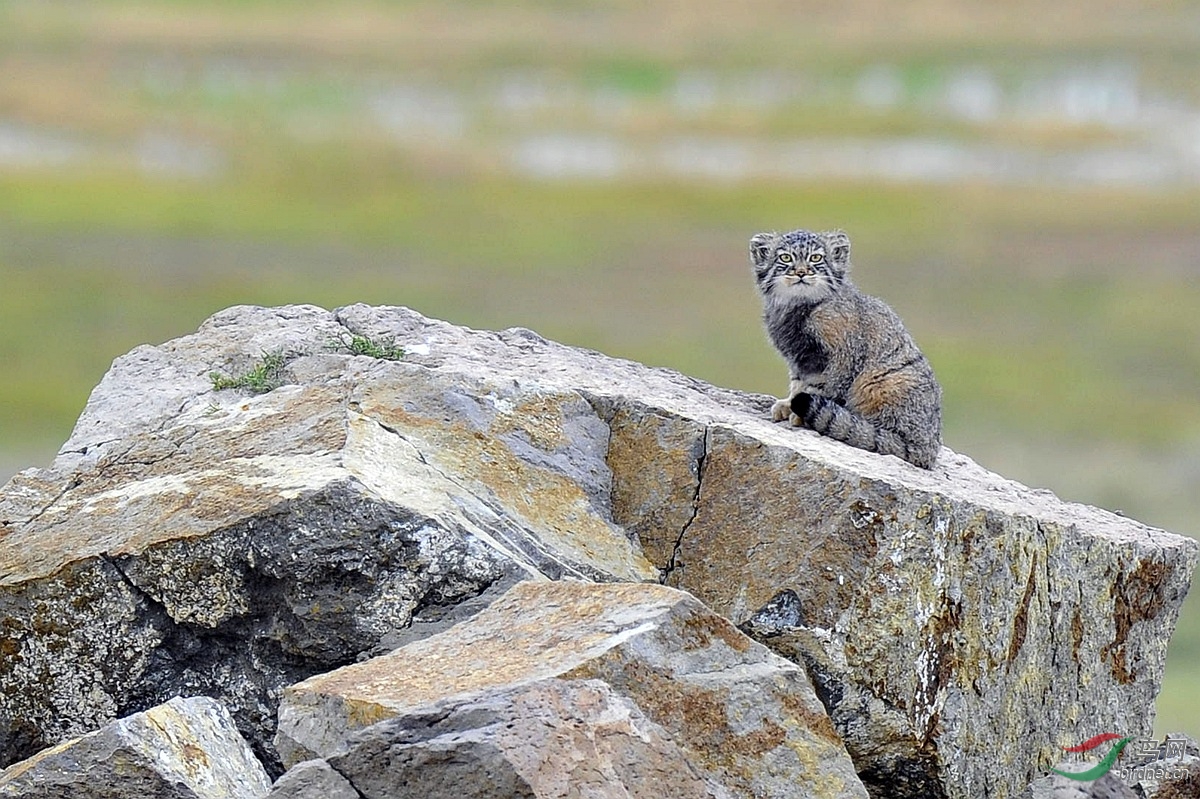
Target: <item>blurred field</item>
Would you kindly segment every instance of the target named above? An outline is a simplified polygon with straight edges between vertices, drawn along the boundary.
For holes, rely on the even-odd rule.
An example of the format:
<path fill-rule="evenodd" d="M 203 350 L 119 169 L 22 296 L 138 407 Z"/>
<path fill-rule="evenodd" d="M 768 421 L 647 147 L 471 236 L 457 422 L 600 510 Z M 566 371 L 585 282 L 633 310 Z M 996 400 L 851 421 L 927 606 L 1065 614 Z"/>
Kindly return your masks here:
<path fill-rule="evenodd" d="M 770 393 L 784 388 L 784 370 L 762 335 L 744 247 L 762 229 L 844 226 L 853 238 L 858 283 L 898 308 L 946 386 L 946 443 L 1005 475 L 1184 534 L 1200 532 L 1200 3 L 882 3 L 598 3 L 578 2 L 446 3 L 161 2 L 78 4 L 0 2 L 0 477 L 23 466 L 47 464 L 111 360 L 134 346 L 187 334 L 215 310 L 238 303 L 399 304 L 474 327 L 526 326 L 552 338 L 684 371 L 723 385 Z M 1192 597 L 1173 645 L 1158 727 L 1200 733 L 1200 595 Z"/>

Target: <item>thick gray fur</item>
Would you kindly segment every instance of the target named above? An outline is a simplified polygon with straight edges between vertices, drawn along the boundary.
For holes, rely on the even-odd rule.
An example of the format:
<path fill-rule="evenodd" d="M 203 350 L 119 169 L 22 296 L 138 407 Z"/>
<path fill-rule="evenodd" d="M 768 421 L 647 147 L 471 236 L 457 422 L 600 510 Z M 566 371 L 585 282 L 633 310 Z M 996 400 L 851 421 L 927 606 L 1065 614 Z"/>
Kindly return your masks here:
<path fill-rule="evenodd" d="M 764 304 L 764 321 L 770 339 L 789 365 L 789 394 L 773 405 L 772 418 L 808 428 L 866 451 L 895 455 L 925 469 L 933 466 L 941 447 L 941 390 L 930 365 L 892 309 L 880 300 L 862 293 L 849 279 L 850 239 L 842 230 L 822 233 L 798 230 L 787 233 L 760 233 L 750 239 L 750 252 L 757 286 Z"/>

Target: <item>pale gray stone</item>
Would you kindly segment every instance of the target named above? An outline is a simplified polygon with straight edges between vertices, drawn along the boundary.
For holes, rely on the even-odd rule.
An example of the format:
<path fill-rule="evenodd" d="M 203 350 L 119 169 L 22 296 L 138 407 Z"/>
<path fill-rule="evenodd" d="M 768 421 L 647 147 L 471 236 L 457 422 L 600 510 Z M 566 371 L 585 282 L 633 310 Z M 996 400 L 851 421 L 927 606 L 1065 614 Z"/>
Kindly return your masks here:
<path fill-rule="evenodd" d="M 159 706 L 109 724 L 95 732 L 62 743 L 0 772 L 0 796 L 24 799 L 128 799 L 133 796 L 160 799 L 261 799 L 271 786 L 268 776 L 239 733 L 228 711 L 219 703 L 204 696 L 186 699 L 177 698 Z"/>
<path fill-rule="evenodd" d="M 317 759 L 302 762 L 295 765 L 282 775 L 272 786 L 265 799 L 361 799 L 361 795 L 347 779 L 335 770 L 327 761 Z"/>

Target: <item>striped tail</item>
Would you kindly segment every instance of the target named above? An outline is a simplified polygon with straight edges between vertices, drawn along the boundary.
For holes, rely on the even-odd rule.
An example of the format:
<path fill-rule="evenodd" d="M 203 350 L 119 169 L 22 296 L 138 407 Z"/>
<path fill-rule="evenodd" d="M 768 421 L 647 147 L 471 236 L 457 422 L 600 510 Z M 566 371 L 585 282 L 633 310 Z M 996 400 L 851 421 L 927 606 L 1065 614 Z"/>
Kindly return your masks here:
<path fill-rule="evenodd" d="M 791 400 L 791 411 L 802 420 L 804 426 L 824 435 L 860 449 L 886 455 L 894 455 L 919 467 L 928 469 L 932 467 L 937 455 L 938 447 L 921 447 L 912 445 L 895 431 L 881 427 L 833 400 L 823 396 L 799 392 Z"/>

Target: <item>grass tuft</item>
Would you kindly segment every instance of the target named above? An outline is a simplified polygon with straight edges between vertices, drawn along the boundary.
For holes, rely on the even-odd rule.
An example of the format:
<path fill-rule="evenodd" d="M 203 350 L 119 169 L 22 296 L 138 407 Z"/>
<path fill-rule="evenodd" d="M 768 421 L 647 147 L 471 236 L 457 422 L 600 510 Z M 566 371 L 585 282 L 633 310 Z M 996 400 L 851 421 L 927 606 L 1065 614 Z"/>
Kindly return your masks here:
<path fill-rule="evenodd" d="M 348 341 L 344 339 L 340 339 L 335 346 L 343 347 L 353 355 L 361 355 L 383 360 L 401 360 L 405 355 L 405 351 L 402 346 L 395 344 L 393 337 L 386 337 L 378 341 L 372 339 L 366 336 L 358 334 L 353 334 Z"/>
<path fill-rule="evenodd" d="M 245 373 L 234 377 L 215 372 L 209 374 L 214 390 L 237 389 L 247 390 L 254 394 L 267 393 L 283 384 L 283 368 L 287 361 L 281 353 L 263 353 L 259 365 Z"/>

